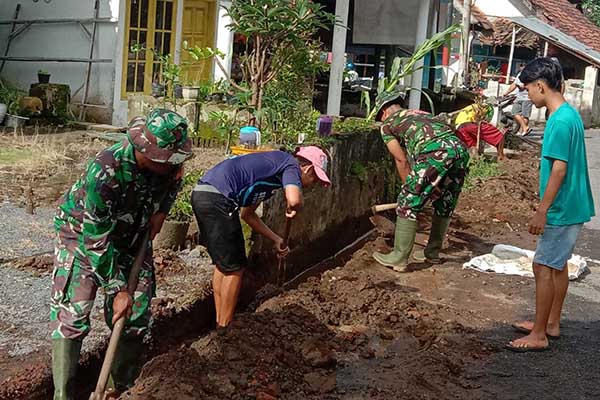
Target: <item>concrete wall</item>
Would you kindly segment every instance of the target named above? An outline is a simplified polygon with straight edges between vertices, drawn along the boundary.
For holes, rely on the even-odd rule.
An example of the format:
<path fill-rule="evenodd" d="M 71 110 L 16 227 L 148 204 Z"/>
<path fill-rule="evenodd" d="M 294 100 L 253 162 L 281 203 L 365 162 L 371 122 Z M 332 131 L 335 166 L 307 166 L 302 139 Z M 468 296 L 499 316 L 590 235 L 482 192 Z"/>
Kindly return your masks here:
<path fill-rule="evenodd" d="M 64 57 L 87 58 L 89 54 L 89 40 L 77 23 L 67 24 L 36 24 L 11 42 L 9 56 L 38 57 Z M 85 74 L 85 64 L 81 63 L 33 62 L 8 61 L 1 76 L 27 90 L 30 84 L 37 81 L 37 70 L 42 69 L 52 73 L 51 82 L 70 84 L 72 94 L 83 85 Z M 51 0 L 48 4 L 44 1 L 2 0 L 0 4 L 0 19 L 12 19 L 17 2 L 22 4 L 19 19 L 82 18 L 92 18 L 94 0 Z M 88 103 L 112 105 L 113 99 L 113 87 L 115 68 L 114 63 L 96 64 L 92 67 L 91 84 Z M 115 23 L 100 23 L 98 27 L 94 58 L 115 59 L 117 35 Z M 100 17 L 111 17 L 117 20 L 119 9 L 119 0 L 100 0 Z M 87 113 L 92 118 L 104 122 L 110 122 L 111 110 L 90 108 Z M 0 50 L 3 50 L 10 31 L 10 25 L 0 25 Z M 80 103 L 82 96 L 82 90 L 71 101 Z M 91 32 L 91 23 L 87 27 Z"/>
<path fill-rule="evenodd" d="M 322 187 L 304 190 L 304 210 L 293 220 L 290 238 L 290 244 L 292 251 L 287 261 L 287 279 L 291 279 L 299 273 L 327 257 L 332 255 L 349 244 L 372 227 L 367 218 L 371 215 L 370 207 L 375 204 L 385 202 L 386 177 L 395 177 L 392 162 L 377 132 L 365 134 L 340 135 L 329 149 L 331 160 L 328 173 L 333 185 L 326 189 Z M 250 258 L 252 267 L 259 266 L 255 270 L 261 279 L 273 281 L 276 276 L 277 262 L 273 252 L 273 243 L 259 236 L 255 236 Z M 282 190 L 278 194 L 263 204 L 262 216 L 266 224 L 276 232 L 282 234 L 285 222 L 285 200 Z"/>

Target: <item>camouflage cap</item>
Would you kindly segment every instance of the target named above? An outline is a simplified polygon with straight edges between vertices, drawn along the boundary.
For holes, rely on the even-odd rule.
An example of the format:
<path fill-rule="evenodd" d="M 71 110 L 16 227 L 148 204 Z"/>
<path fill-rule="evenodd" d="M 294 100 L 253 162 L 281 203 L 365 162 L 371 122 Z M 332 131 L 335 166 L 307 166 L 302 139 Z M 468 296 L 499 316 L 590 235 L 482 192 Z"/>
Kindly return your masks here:
<path fill-rule="evenodd" d="M 132 120 L 128 130 L 128 137 L 133 146 L 146 157 L 151 160 L 158 163 L 180 164 L 193 156 L 191 149 L 191 143 L 188 137 L 187 129 L 188 125 L 186 119 L 180 115 L 172 111 L 164 109 L 155 109 L 148 114 L 147 117 L 139 117 Z"/>
<path fill-rule="evenodd" d="M 399 91 L 395 91 L 389 92 L 384 91 L 378 95 L 376 99 L 375 107 L 377 110 L 377 114 L 375 120 L 379 121 L 381 118 L 384 107 L 389 104 L 394 102 L 400 98 L 403 93 Z"/>

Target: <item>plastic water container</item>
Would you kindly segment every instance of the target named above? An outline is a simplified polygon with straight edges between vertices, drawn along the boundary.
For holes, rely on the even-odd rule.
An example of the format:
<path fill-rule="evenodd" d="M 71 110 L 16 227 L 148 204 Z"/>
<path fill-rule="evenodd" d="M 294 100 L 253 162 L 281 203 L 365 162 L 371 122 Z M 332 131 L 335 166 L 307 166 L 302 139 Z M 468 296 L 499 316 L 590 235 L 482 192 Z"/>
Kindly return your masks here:
<path fill-rule="evenodd" d="M 243 145 L 251 148 L 261 146 L 261 137 L 260 130 L 253 126 L 245 126 L 240 129 L 240 137 L 239 141 L 240 145 Z"/>
<path fill-rule="evenodd" d="M 318 118 L 316 126 L 316 130 L 319 136 L 324 137 L 330 136 L 332 129 L 333 121 L 333 117 L 327 115 L 323 115 Z"/>

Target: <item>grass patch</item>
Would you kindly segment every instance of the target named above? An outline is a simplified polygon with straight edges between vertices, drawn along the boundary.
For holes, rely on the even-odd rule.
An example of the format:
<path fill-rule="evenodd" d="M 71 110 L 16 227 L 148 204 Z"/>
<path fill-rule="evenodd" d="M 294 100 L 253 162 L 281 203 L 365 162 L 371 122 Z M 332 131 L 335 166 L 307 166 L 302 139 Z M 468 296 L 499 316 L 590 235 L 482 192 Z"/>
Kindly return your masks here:
<path fill-rule="evenodd" d="M 11 165 L 16 163 L 20 161 L 27 160 L 31 159 L 33 155 L 32 151 L 28 149 L 8 148 L 0 148 L 0 164 L 5 165 Z"/>
<path fill-rule="evenodd" d="M 471 190 L 479 184 L 495 176 L 499 176 L 501 172 L 497 161 L 485 158 L 484 156 L 470 159 L 469 169 L 469 173 L 466 178 L 464 189 L 467 191 Z"/>

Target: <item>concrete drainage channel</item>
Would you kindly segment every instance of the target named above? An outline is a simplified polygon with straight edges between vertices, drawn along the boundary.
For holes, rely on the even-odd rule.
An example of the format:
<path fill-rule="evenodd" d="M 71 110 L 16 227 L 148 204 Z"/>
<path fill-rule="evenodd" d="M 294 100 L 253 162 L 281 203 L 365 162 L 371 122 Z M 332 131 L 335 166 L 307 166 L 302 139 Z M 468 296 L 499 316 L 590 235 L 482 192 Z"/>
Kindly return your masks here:
<path fill-rule="evenodd" d="M 163 312 L 159 304 L 153 307 L 155 317 L 152 328 L 152 333 L 147 354 L 146 361 L 194 340 L 214 329 L 214 305 L 212 294 L 199 299 L 176 313 Z M 243 306 L 250 313 L 261 303 L 279 294 L 284 290 L 293 289 L 311 277 L 318 276 L 327 270 L 336 268 L 343 265 L 357 249 L 361 247 L 368 241 L 374 238 L 375 230 L 370 230 L 331 256 L 324 259 L 286 282 L 282 288 L 273 285 L 267 284 L 253 296 L 246 295 L 243 299 Z M 5 383 L 0 390 L 0 400 L 18 399 L 37 400 L 44 400 L 52 397 L 52 380 L 50 371 L 47 367 L 41 374 L 32 374 L 28 376 L 23 376 Z M 82 356 L 78 378 L 77 398 L 87 398 L 95 386 L 107 343 L 104 343 L 95 350 Z"/>

